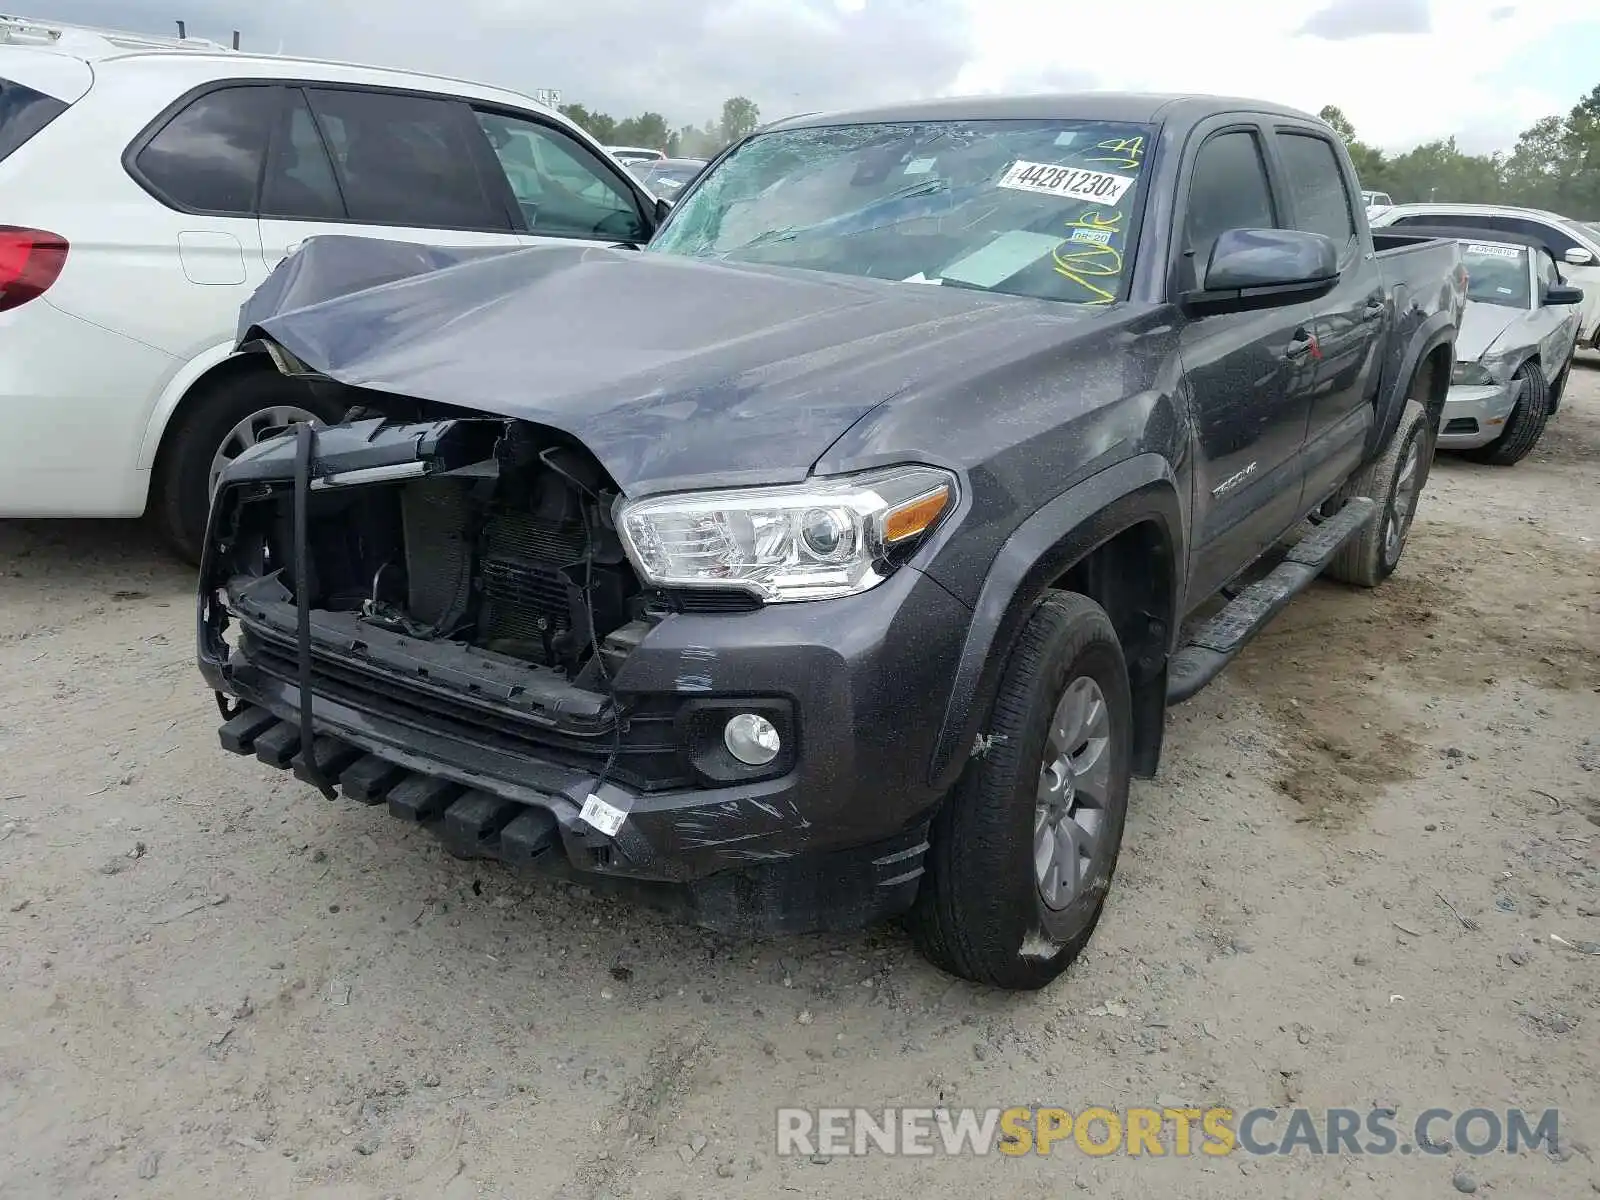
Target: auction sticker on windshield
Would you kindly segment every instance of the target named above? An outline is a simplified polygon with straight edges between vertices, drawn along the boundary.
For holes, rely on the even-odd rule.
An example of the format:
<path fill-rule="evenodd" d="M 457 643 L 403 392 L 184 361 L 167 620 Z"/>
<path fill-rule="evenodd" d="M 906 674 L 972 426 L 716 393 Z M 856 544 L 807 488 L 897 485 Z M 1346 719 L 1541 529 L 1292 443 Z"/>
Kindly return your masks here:
<path fill-rule="evenodd" d="M 1010 167 L 997 183 L 999 187 L 1058 196 L 1086 201 L 1098 201 L 1116 204 L 1136 180 L 1132 178 L 1103 172 L 1019 160 Z"/>
<path fill-rule="evenodd" d="M 1512 259 L 1518 259 L 1521 255 L 1521 250 L 1509 246 L 1477 244 L 1470 244 L 1467 248 L 1468 253 Z"/>

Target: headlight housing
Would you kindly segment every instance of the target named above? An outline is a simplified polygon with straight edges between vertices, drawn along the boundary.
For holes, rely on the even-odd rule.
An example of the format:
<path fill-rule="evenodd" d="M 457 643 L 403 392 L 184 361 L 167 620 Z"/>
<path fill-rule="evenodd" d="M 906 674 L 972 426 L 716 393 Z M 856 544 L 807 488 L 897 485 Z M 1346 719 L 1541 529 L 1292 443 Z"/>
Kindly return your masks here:
<path fill-rule="evenodd" d="M 1486 366 L 1480 362 L 1470 361 L 1457 361 L 1453 367 L 1451 379 L 1452 386 L 1489 386 L 1496 382 Z"/>
<path fill-rule="evenodd" d="M 864 592 L 883 580 L 957 503 L 957 481 L 954 473 L 935 467 L 913 465 L 812 480 L 798 485 L 686 493 L 619 501 L 615 520 L 631 561 L 643 582 L 658 587 L 738 589 L 751 592 L 770 603 L 834 598 Z"/>

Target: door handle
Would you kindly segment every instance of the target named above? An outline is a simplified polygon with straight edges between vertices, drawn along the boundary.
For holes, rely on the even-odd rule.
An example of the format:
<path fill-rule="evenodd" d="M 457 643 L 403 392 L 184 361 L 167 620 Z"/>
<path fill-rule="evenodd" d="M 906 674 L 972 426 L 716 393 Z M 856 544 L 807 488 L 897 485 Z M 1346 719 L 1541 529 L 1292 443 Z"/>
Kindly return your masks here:
<path fill-rule="evenodd" d="M 1315 359 L 1321 359 L 1320 349 L 1315 334 L 1302 327 L 1295 330 L 1284 354 L 1284 358 L 1294 361 L 1309 355 Z"/>
<path fill-rule="evenodd" d="M 1362 311 L 1362 321 L 1370 321 L 1380 317 L 1386 312 L 1386 306 L 1383 300 L 1379 298 L 1371 298 L 1366 303 Z"/>

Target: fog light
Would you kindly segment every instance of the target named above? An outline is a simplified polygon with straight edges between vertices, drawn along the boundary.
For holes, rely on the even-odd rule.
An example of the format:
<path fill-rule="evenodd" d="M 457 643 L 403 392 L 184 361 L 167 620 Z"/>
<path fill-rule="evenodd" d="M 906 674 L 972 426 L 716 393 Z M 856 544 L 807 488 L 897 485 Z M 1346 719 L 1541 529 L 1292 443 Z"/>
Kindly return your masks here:
<path fill-rule="evenodd" d="M 744 713 L 733 717 L 727 723 L 724 734 L 724 743 L 731 755 L 742 763 L 752 766 L 763 766 L 773 762 L 781 748 L 781 737 L 772 722 L 756 714 Z"/>

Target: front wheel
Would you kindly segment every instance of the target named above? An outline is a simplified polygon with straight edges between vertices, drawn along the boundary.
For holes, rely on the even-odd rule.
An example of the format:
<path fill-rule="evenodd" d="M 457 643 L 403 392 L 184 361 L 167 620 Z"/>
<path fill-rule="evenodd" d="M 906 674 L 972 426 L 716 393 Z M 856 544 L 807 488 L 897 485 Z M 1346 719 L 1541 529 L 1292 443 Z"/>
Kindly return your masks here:
<path fill-rule="evenodd" d="M 1540 441 L 1548 420 L 1551 406 L 1550 388 L 1539 365 L 1534 361 L 1520 367 L 1513 378 L 1525 381 L 1523 391 L 1502 433 L 1493 441 L 1484 446 L 1465 451 L 1466 456 L 1476 461 L 1499 466 L 1509 466 L 1521 461 Z"/>
<path fill-rule="evenodd" d="M 1111 620 L 1100 606 L 1081 594 L 1057 593 L 1038 605 L 1012 650 L 999 686 L 983 756 L 972 760 L 933 823 L 926 870 L 911 921 L 919 946 L 932 962 L 957 976 L 1008 989 L 1038 989 L 1056 978 L 1086 945 L 1103 909 L 1119 853 L 1128 804 L 1132 722 L 1130 689 L 1123 653 Z"/>
<path fill-rule="evenodd" d="M 303 383 L 264 371 L 215 382 L 190 398 L 166 436 L 155 473 L 152 513 L 170 546 L 187 562 L 199 562 L 214 483 L 230 460 L 259 441 L 296 424 L 310 421 L 330 423 L 340 418 L 340 407 L 312 394 Z"/>

